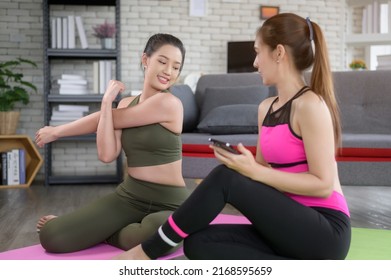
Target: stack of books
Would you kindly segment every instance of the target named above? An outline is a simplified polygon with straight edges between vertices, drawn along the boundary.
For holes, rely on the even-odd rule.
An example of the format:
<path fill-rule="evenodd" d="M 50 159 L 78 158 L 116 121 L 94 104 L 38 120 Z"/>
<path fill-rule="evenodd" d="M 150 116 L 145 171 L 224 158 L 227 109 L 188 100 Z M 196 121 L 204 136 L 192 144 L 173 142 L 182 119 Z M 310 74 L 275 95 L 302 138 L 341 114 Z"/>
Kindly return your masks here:
<path fill-rule="evenodd" d="M 55 126 L 64 124 L 78 119 L 88 114 L 89 110 L 89 106 L 87 105 L 74 105 L 60 104 L 54 107 L 53 106 L 51 119 L 49 123 L 51 126 Z"/>
<path fill-rule="evenodd" d="M 380 70 L 386 70 L 391 69 L 391 55 L 378 55 L 377 58 L 377 63 L 378 61 L 377 68 L 375 69 Z"/>
<path fill-rule="evenodd" d="M 79 75 L 63 74 L 56 78 L 52 81 L 51 94 L 88 94 L 87 83 L 87 81 L 83 76 Z"/>
<path fill-rule="evenodd" d="M 0 155 L 0 183 L 3 185 L 19 185 L 26 184 L 26 158 L 24 149 L 10 149 L 12 150 L 1 152 Z"/>
<path fill-rule="evenodd" d="M 76 46 L 76 34 L 75 30 L 77 29 L 78 38 L 79 38 L 82 49 L 88 49 L 88 42 L 87 40 L 82 17 L 70 15 L 65 17 L 55 17 L 51 18 L 51 28 L 50 26 L 51 34 L 51 48 L 64 49 L 74 49 Z"/>

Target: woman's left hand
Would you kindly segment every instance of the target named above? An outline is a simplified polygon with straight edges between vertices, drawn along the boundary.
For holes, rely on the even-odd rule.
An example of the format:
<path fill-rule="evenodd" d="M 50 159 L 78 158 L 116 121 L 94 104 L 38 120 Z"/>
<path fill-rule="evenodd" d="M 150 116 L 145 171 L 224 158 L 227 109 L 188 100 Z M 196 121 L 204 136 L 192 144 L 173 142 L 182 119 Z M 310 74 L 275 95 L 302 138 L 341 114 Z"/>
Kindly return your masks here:
<path fill-rule="evenodd" d="M 222 163 L 228 167 L 240 173 L 245 176 L 250 177 L 251 169 L 257 164 L 253 155 L 250 150 L 244 147 L 242 143 L 237 144 L 237 149 L 240 154 L 235 154 L 218 147 L 211 145 L 210 146 L 214 151 L 216 158 Z"/>
<path fill-rule="evenodd" d="M 125 90 L 125 86 L 122 82 L 115 80 L 110 80 L 108 84 L 108 86 L 104 94 L 104 96 L 103 98 L 111 102 L 114 102 L 118 94 L 123 92 Z"/>

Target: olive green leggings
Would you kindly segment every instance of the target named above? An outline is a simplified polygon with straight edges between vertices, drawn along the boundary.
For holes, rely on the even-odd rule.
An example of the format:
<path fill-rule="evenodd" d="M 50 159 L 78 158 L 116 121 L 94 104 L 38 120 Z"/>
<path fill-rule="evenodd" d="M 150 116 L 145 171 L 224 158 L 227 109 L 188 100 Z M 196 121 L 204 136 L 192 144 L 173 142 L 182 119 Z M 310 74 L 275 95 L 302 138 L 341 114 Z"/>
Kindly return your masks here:
<path fill-rule="evenodd" d="M 189 193 L 185 187 L 179 187 L 159 184 L 138 180 L 128 176 L 117 188 L 115 192 L 98 199 L 74 212 L 58 217 L 47 222 L 40 232 L 40 241 L 42 245 L 48 252 L 59 253 L 64 253 L 77 251 L 85 249 L 100 243 L 105 242 L 121 249 L 127 250 L 139 244 L 150 237 L 156 232 L 160 225 L 164 223 L 172 212 L 188 197 Z"/>

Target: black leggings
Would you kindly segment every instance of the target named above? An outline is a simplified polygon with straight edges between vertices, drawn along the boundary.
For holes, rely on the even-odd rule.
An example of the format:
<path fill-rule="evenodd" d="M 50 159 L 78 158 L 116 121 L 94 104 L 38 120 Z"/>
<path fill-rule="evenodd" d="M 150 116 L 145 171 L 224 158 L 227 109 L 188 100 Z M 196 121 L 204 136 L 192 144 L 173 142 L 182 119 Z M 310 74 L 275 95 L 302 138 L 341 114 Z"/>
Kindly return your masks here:
<path fill-rule="evenodd" d="M 184 245 L 185 255 L 190 259 L 344 259 L 348 252 L 350 244 L 351 230 L 349 217 L 342 212 L 326 208 L 304 206 L 271 187 L 243 176 L 221 164 L 213 170 L 194 191 L 190 196 L 172 215 L 172 219 L 180 230 L 189 235 L 185 238 Z M 162 227 L 163 237 L 161 233 L 157 233 L 150 239 L 141 244 L 148 257 L 156 258 L 170 248 L 166 241 L 180 242 L 182 238 L 167 221 Z M 208 225 L 221 211 L 227 203 L 231 204 L 251 221 L 252 225 Z"/>

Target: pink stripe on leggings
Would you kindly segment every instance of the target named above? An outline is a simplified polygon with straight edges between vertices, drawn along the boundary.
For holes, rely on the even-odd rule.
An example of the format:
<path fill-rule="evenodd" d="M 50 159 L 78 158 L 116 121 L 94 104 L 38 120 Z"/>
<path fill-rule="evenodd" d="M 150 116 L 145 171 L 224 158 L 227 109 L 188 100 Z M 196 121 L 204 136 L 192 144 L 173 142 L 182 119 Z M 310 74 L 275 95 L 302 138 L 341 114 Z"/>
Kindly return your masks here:
<path fill-rule="evenodd" d="M 168 219 L 169 224 L 172 228 L 180 237 L 185 238 L 189 235 L 184 232 L 177 226 L 172 218 L 172 215 L 170 215 Z"/>

